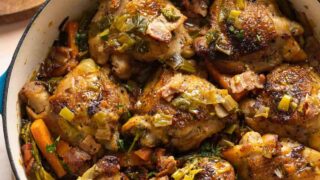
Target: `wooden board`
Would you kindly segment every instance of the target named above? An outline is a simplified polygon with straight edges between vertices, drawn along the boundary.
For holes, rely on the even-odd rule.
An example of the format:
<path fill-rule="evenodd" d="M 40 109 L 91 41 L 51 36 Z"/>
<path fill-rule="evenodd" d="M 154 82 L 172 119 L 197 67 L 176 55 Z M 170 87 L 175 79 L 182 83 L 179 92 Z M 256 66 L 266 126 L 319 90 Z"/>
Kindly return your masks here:
<path fill-rule="evenodd" d="M 0 0 L 0 24 L 4 24 L 26 19 L 31 17 L 35 12 L 37 9 L 45 0 Z"/>

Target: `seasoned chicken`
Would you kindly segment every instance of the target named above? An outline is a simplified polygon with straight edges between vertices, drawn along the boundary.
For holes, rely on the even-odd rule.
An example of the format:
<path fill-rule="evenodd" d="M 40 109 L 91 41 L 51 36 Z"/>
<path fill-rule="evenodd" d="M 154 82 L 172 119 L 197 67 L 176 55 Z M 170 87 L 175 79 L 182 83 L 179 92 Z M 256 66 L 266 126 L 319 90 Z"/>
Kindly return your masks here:
<path fill-rule="evenodd" d="M 122 132 L 134 135 L 140 139 L 140 145 L 148 147 L 153 147 L 162 144 L 171 146 L 181 151 L 197 148 L 200 143 L 206 138 L 222 130 L 227 119 L 230 119 L 238 107 L 238 105 L 228 93 L 227 90 L 222 90 L 218 89 L 212 84 L 205 80 L 193 75 L 184 75 L 180 73 L 174 73 L 168 70 L 160 70 L 152 81 L 148 84 L 143 93 L 138 100 L 136 104 L 135 116 L 128 120 L 122 127 Z"/>
<path fill-rule="evenodd" d="M 118 141 L 119 137 L 118 128 L 118 120 L 123 113 L 128 111 L 130 105 L 128 96 L 126 91 L 113 82 L 108 77 L 108 72 L 105 68 L 100 68 L 90 59 L 84 60 L 74 69 L 62 79 L 51 97 L 43 86 L 38 82 L 31 82 L 25 85 L 20 94 L 23 100 L 28 103 L 28 107 L 31 115 L 35 118 L 43 118 L 50 129 L 56 136 L 60 136 L 72 144 L 79 147 L 90 154 L 96 154 L 100 150 L 102 144 L 106 149 L 116 151 L 118 148 Z"/>
<path fill-rule="evenodd" d="M 116 56 L 120 55 L 124 53 L 132 58 L 143 61 L 165 60 L 176 54 L 180 55 L 181 50 L 185 47 L 190 47 L 192 44 L 192 40 L 183 26 L 183 23 L 187 18 L 175 7 L 167 0 L 134 0 L 130 1 L 126 0 L 102 0 L 100 3 L 100 7 L 91 24 L 89 39 L 90 53 L 94 60 L 99 64 L 104 64 L 107 62 L 111 55 Z"/>
<path fill-rule="evenodd" d="M 269 70 L 285 61 L 290 62 L 297 62 L 305 60 L 308 57 L 293 37 L 303 34 L 304 30 L 299 24 L 289 20 L 282 15 L 278 8 L 275 0 L 257 0 L 253 1 L 245 0 L 215 0 L 210 10 L 211 16 L 210 21 L 211 27 L 206 34 L 195 39 L 194 44 L 197 53 L 205 58 L 210 60 L 221 72 L 228 73 L 243 73 L 248 67 L 256 72 L 261 72 Z"/>
<path fill-rule="evenodd" d="M 247 124 L 256 131 L 264 133 L 274 133 L 279 135 L 282 137 L 289 137 L 313 148 L 320 150 L 320 145 L 319 141 L 320 135 L 320 103 L 319 92 L 320 88 L 319 84 L 320 78 L 318 74 L 314 72 L 313 68 L 307 67 L 286 65 L 282 65 L 267 75 L 267 81 L 264 90 L 260 93 L 256 99 L 247 100 L 241 104 L 241 108 L 245 115 Z"/>
<path fill-rule="evenodd" d="M 46 89 L 46 88 L 42 82 L 38 81 L 33 81 L 26 83 L 21 90 L 19 94 L 20 98 L 22 102 L 26 103 L 26 110 L 29 116 L 33 119 L 41 119 L 45 117 L 46 117 L 50 110 L 50 105 L 48 100 L 50 95 L 49 94 Z"/>
<path fill-rule="evenodd" d="M 74 117 L 70 120 L 67 119 L 70 124 L 76 127 L 85 137 L 80 144 L 80 147 L 84 149 L 91 149 L 90 144 L 96 140 L 105 146 L 106 149 L 113 150 L 119 149 L 117 143 L 119 134 L 117 128 L 119 119 L 122 113 L 127 112 L 129 107 L 129 99 L 124 89 L 122 89 L 108 78 L 108 74 L 107 70 L 98 67 L 90 58 L 82 61 L 79 65 L 60 82 L 53 96 L 50 97 L 50 103 L 53 108 L 53 112 L 61 115 L 65 109 L 66 112 L 71 111 Z M 65 121 L 60 118 L 60 121 Z"/>
<path fill-rule="evenodd" d="M 223 157 L 234 165 L 237 170 L 238 174 L 241 179 L 263 180 L 288 179 L 292 180 L 295 179 L 319 179 L 320 177 L 319 171 L 320 165 L 320 153 L 314 150 L 289 139 L 278 139 L 278 135 L 268 134 L 262 136 L 258 133 L 254 132 L 247 132 L 242 138 L 239 144 L 223 152 Z"/>
<path fill-rule="evenodd" d="M 113 180 L 128 179 L 124 174 L 120 173 L 120 167 L 118 158 L 114 156 L 105 156 L 101 159 L 83 174 L 82 176 L 77 178 L 77 180 Z"/>
<path fill-rule="evenodd" d="M 175 179 L 184 179 L 205 180 L 217 180 L 221 179 L 226 180 L 235 180 L 235 173 L 233 168 L 231 164 L 224 160 L 213 156 L 205 157 L 201 157 L 193 156 L 195 157 L 188 158 L 186 162 L 184 163 L 183 167 L 179 169 L 174 173 L 173 173 L 171 177 Z"/>
<path fill-rule="evenodd" d="M 40 76 L 45 78 L 52 77 L 63 76 L 65 75 L 73 69 L 78 63 L 78 61 L 73 57 L 72 56 L 72 51 L 70 48 L 64 47 L 53 47 L 51 50 L 49 55 L 47 59 L 45 60 L 40 69 Z"/>

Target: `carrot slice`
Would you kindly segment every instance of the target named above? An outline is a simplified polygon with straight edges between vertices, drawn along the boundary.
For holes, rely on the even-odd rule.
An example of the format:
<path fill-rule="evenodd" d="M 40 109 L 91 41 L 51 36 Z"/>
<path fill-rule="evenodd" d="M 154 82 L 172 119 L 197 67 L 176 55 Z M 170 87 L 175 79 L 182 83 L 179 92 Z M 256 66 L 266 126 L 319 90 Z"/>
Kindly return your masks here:
<path fill-rule="evenodd" d="M 149 161 L 151 157 L 152 151 L 150 148 L 142 148 L 138 150 L 133 153 L 138 156 L 140 158 L 145 161 Z"/>
<path fill-rule="evenodd" d="M 57 146 L 57 153 L 60 157 L 64 157 L 65 154 L 71 150 L 71 149 L 70 145 L 66 142 L 62 140 L 60 140 Z"/>
<path fill-rule="evenodd" d="M 75 59 L 79 52 L 79 51 L 78 47 L 76 43 L 76 38 L 77 32 L 79 28 L 79 24 L 77 22 L 71 21 L 66 25 L 66 29 L 68 36 L 68 45 L 71 49 L 72 51 L 72 55 L 73 59 L 74 57 Z"/>
<path fill-rule="evenodd" d="M 47 152 L 46 147 L 49 145 L 53 144 L 53 142 L 49 131 L 47 127 L 42 119 L 38 119 L 34 121 L 31 126 L 31 132 L 34 138 L 34 139 L 43 155 L 47 160 L 49 164 L 50 164 L 57 175 L 58 177 L 62 177 L 67 174 L 60 162 L 56 154 Z"/>

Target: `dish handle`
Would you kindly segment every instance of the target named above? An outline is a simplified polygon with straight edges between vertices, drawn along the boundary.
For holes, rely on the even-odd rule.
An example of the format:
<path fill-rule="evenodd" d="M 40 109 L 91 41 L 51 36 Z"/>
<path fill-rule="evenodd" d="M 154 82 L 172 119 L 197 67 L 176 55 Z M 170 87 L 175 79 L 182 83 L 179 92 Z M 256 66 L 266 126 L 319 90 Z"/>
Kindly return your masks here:
<path fill-rule="evenodd" d="M 3 107 L 2 108 L 3 102 L 4 88 L 6 80 L 6 73 L 2 74 L 4 75 L 0 75 L 0 114 L 2 113 Z"/>

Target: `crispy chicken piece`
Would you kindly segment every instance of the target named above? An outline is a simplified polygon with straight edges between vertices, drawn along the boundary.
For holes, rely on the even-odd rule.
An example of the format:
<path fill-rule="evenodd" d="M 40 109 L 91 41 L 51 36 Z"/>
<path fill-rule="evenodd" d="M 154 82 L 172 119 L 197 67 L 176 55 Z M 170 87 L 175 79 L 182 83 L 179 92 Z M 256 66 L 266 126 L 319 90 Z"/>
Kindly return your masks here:
<path fill-rule="evenodd" d="M 100 7 L 91 24 L 89 39 L 90 53 L 95 61 L 99 64 L 105 64 L 112 54 L 126 53 L 138 60 L 145 61 L 164 60 L 170 58 L 175 54 L 179 54 L 182 49 L 187 46 L 191 46 L 192 40 L 183 26 L 183 23 L 187 18 L 175 7 L 167 0 L 134 0 L 130 1 L 126 0 L 119 0 L 115 1 L 105 0 L 100 1 Z"/>
<path fill-rule="evenodd" d="M 267 75 L 267 81 L 264 89 L 255 100 L 253 98 L 242 103 L 241 108 L 245 115 L 247 124 L 256 131 L 263 133 L 274 133 L 279 135 L 282 137 L 289 137 L 313 148 L 320 150 L 320 145 L 319 141 L 320 135 L 320 130 L 319 121 L 320 115 L 319 111 L 320 105 L 319 92 L 320 88 L 319 83 L 320 79 L 319 75 L 315 73 L 313 69 L 309 67 L 301 66 L 282 65 Z"/>
<path fill-rule="evenodd" d="M 228 162 L 222 159 L 213 156 L 205 157 L 193 156 L 188 158 L 186 162 L 182 163 L 184 164 L 182 168 L 178 169 L 175 173 L 173 173 L 171 177 L 175 179 L 186 179 L 190 178 L 196 180 L 217 180 L 221 179 L 228 180 L 235 180 L 235 173 L 233 168 L 231 164 Z"/>
<path fill-rule="evenodd" d="M 238 106 L 226 90 L 220 90 L 207 81 L 196 76 L 192 75 L 184 75 L 167 70 L 160 70 L 152 81 L 148 84 L 143 93 L 136 103 L 136 115 L 127 121 L 122 128 L 122 132 L 138 136 L 140 140 L 140 145 L 148 147 L 154 147 L 161 144 L 173 147 L 181 151 L 197 148 L 204 139 L 218 132 L 223 129 L 226 119 L 231 118 Z"/>
<path fill-rule="evenodd" d="M 291 62 L 298 62 L 306 60 L 307 56 L 303 50 L 293 37 L 303 34 L 304 30 L 300 25 L 285 18 L 278 9 L 277 4 L 275 0 L 259 0 L 253 1 L 245 0 L 241 1 L 227 0 L 215 0 L 211 8 L 211 29 L 203 36 L 199 37 L 193 42 L 197 53 L 205 58 L 210 59 L 221 72 L 234 73 L 238 74 L 244 72 L 248 67 L 256 72 L 261 72 L 270 70 L 284 61 Z"/>
<path fill-rule="evenodd" d="M 108 71 L 103 68 L 99 68 L 90 58 L 82 61 L 79 65 L 60 82 L 54 93 L 50 98 L 50 102 L 53 113 L 61 116 L 50 116 L 62 126 L 61 124 L 73 126 L 79 132 L 81 141 L 80 143 L 76 141 L 81 148 L 91 154 L 94 154 L 98 152 L 101 144 L 107 149 L 113 151 L 118 149 L 117 143 L 119 134 L 117 128 L 119 119 L 122 113 L 127 112 L 129 108 L 129 99 L 126 91 L 113 82 L 108 77 Z M 64 116 L 71 116 L 67 114 L 72 114 L 73 118 L 69 119 Z M 66 129 L 64 134 L 70 137 L 69 133 Z M 73 138 L 72 142 L 76 142 Z"/>
<path fill-rule="evenodd" d="M 33 119 L 41 119 L 45 117 L 48 113 L 50 109 L 49 98 L 49 94 L 46 90 L 46 88 L 42 82 L 38 81 L 32 81 L 27 83 L 26 83 L 19 93 L 19 96 L 22 102 L 26 104 L 26 110 L 29 116 Z"/>
<path fill-rule="evenodd" d="M 27 110 L 33 119 L 43 118 L 53 134 L 61 137 L 75 146 L 79 147 L 91 155 L 98 153 L 102 145 L 109 150 L 116 151 L 118 148 L 118 140 L 119 136 L 118 127 L 118 120 L 123 113 L 128 111 L 130 105 L 129 98 L 126 91 L 113 82 L 108 77 L 108 70 L 98 67 L 91 58 L 84 60 L 75 68 L 61 80 L 51 97 L 42 83 L 35 81 L 26 84 L 20 93 L 21 99 L 28 104 Z"/>
<path fill-rule="evenodd" d="M 80 177 L 78 177 L 78 180 L 114 180 L 127 179 L 127 177 L 123 174 L 120 171 L 120 166 L 118 158 L 114 156 L 105 156 L 101 159 L 89 169 Z"/>
<path fill-rule="evenodd" d="M 239 144 L 223 152 L 223 157 L 234 165 L 241 179 L 247 179 L 258 180 L 263 179 L 267 180 L 282 179 L 319 179 L 320 156 L 319 152 L 309 148 L 289 139 L 278 139 L 278 135 L 268 134 L 262 136 L 258 133 L 254 132 L 247 132 L 242 138 Z"/>
<path fill-rule="evenodd" d="M 42 65 L 41 64 L 40 72 L 40 76 L 46 78 L 63 76 L 70 72 L 73 68 L 77 66 L 78 62 L 72 55 L 72 49 L 67 47 L 64 47 L 54 46 L 51 50 L 49 55 Z"/>

